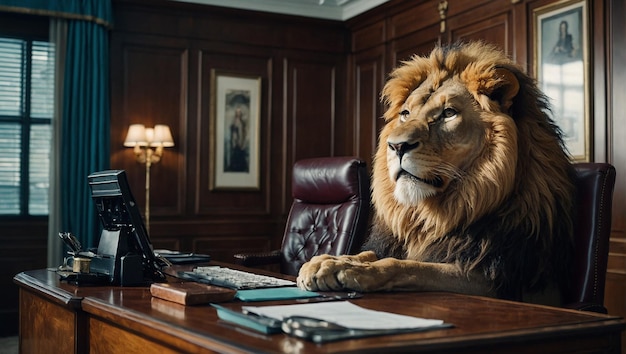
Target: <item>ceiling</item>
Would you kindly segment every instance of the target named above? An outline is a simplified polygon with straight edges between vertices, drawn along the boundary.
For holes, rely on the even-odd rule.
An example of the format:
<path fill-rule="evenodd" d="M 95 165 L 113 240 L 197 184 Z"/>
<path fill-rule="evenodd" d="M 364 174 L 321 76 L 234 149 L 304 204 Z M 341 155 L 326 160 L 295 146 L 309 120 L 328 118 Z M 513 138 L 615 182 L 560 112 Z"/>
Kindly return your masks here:
<path fill-rule="evenodd" d="M 390 0 L 172 0 L 178 1 L 216 6 L 259 11 L 324 19 L 344 21 L 356 16 Z"/>

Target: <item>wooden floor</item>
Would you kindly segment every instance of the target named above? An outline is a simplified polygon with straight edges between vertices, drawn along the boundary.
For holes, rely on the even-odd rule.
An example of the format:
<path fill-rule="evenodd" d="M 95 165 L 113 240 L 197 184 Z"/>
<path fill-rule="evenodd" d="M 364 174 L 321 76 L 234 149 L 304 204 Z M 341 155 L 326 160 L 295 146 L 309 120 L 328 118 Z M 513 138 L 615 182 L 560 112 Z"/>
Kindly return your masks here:
<path fill-rule="evenodd" d="M 1 337 L 0 340 L 0 354 L 17 354 L 18 352 L 19 341 L 17 336 L 14 336 L 10 337 Z"/>

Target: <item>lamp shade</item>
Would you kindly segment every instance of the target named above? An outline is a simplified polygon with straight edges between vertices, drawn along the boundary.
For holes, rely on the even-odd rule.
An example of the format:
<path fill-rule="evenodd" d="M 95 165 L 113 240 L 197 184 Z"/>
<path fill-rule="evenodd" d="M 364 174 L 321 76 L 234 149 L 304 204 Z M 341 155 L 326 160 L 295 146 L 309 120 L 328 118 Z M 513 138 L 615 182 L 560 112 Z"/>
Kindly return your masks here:
<path fill-rule="evenodd" d="M 142 124 L 134 124 L 130 125 L 124 142 L 124 146 L 128 147 L 141 146 L 147 146 L 149 141 L 146 135 L 146 127 Z"/>
<path fill-rule="evenodd" d="M 150 141 L 150 146 L 154 146 L 173 147 L 174 143 L 172 135 L 169 126 L 161 124 L 158 124 L 154 127 L 152 139 L 148 141 Z"/>

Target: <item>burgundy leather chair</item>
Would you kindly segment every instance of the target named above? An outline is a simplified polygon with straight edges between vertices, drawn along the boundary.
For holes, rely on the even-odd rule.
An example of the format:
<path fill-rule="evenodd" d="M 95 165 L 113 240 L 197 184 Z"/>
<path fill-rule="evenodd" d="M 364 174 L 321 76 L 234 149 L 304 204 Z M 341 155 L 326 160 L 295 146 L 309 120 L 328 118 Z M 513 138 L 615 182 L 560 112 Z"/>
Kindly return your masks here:
<path fill-rule="evenodd" d="M 571 290 L 565 297 L 565 307 L 582 310 L 607 313 L 604 303 L 604 296 L 609 247 L 609 240 L 611 231 L 612 201 L 616 172 L 612 165 L 605 163 L 578 163 L 574 165 L 576 171 L 577 207 L 577 213 L 574 226 L 574 233 L 575 247 L 572 268 Z"/>
<path fill-rule="evenodd" d="M 273 264 L 280 264 L 280 272 L 284 274 L 297 275 L 302 265 L 316 255 L 323 254 L 338 255 L 355 253 L 359 251 L 367 230 L 370 205 L 370 181 L 365 162 L 355 157 L 325 157 L 297 161 L 293 167 L 292 186 L 293 203 L 286 224 L 281 249 L 267 253 L 245 254 L 235 254 L 235 263 L 252 267 Z"/>

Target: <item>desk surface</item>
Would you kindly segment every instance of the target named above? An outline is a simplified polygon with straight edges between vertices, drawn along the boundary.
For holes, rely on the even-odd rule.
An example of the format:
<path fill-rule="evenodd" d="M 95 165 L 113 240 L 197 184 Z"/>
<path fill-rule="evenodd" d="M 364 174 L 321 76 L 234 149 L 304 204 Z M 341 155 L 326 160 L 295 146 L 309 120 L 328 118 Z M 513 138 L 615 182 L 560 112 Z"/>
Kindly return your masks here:
<path fill-rule="evenodd" d="M 146 343 L 156 343 L 159 347 L 176 351 L 205 352 L 209 351 L 228 352 L 367 352 L 395 351 L 446 352 L 482 352 L 507 348 L 507 352 L 537 351 L 542 346 L 541 352 L 600 349 L 604 352 L 620 352 L 620 334 L 626 323 L 619 317 L 450 293 L 373 293 L 350 301 L 365 308 L 427 318 L 441 319 L 455 327 L 415 333 L 347 340 L 318 345 L 281 334 L 263 335 L 230 325 L 218 319 L 215 310 L 209 306 L 185 306 L 152 297 L 146 287 L 78 287 L 59 281 L 54 271 L 36 270 L 18 274 L 14 280 L 22 290 L 34 293 L 46 300 L 68 308 L 80 308 L 89 318 L 89 345 L 92 350 L 109 342 L 121 346 L 120 335 L 128 333 L 128 338 L 141 339 L 144 345 L 135 347 L 138 351 L 145 350 Z M 242 303 L 234 302 L 226 305 L 235 308 L 240 307 Z M 286 303 L 291 302 L 262 302 L 254 305 Z"/>

